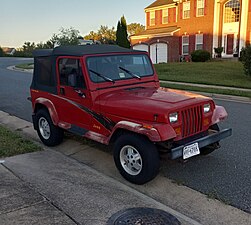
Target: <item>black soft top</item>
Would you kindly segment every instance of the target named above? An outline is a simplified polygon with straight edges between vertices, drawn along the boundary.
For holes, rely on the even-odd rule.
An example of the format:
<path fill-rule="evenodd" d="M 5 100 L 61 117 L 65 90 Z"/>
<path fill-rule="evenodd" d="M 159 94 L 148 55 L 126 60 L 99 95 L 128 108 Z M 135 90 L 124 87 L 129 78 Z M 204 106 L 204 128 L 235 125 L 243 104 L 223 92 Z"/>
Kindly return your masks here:
<path fill-rule="evenodd" d="M 75 46 L 60 46 L 53 49 L 48 49 L 34 50 L 33 53 L 33 57 L 56 56 L 63 55 L 68 56 L 79 56 L 95 54 L 114 53 L 122 53 L 137 52 L 141 52 L 141 51 L 124 48 L 120 47 L 116 45 L 79 45 Z"/>

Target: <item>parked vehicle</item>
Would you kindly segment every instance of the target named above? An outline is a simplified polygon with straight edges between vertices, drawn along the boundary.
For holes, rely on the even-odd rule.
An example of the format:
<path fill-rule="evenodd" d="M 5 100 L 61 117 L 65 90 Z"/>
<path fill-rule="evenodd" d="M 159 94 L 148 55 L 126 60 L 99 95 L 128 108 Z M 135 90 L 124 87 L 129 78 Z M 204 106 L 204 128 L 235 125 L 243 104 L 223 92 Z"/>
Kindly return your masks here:
<path fill-rule="evenodd" d="M 89 45 L 85 46 L 61 46 L 54 49 L 34 51 L 34 73 L 30 91 L 33 110 L 33 124 L 42 142 L 48 146 L 54 146 L 62 143 L 64 131 L 68 131 L 107 145 L 112 144 L 114 148 L 114 160 L 117 168 L 123 177 L 132 183 L 143 184 L 153 179 L 159 171 L 159 150 L 164 151 L 172 159 L 182 158 L 187 159 L 196 155 L 210 153 L 219 147 L 219 141 L 231 135 L 232 129 L 219 130 L 218 123 L 227 117 L 227 113 L 223 107 L 215 105 L 211 98 L 183 91 L 161 88 L 157 74 L 146 52 L 133 50 L 110 45 Z"/>

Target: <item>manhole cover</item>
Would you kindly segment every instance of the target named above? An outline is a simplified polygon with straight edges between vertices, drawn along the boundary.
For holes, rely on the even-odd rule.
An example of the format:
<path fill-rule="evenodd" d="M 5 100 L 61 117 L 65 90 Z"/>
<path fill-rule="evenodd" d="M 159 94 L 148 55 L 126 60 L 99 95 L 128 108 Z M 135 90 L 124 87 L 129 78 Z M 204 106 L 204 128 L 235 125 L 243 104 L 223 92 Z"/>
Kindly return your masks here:
<path fill-rule="evenodd" d="M 108 220 L 107 225 L 179 225 L 181 224 L 176 217 L 164 211 L 158 209 L 146 208 L 132 208 L 130 209 L 122 210 L 115 214 Z"/>

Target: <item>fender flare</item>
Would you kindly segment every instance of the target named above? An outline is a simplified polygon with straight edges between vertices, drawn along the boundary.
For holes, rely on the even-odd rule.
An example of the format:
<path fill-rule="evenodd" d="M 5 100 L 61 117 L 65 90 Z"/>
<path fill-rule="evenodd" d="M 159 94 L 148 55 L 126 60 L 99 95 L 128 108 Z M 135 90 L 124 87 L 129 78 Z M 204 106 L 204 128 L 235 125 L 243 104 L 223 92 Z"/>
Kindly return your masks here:
<path fill-rule="evenodd" d="M 120 121 L 115 125 L 111 134 L 108 143 L 111 139 L 111 138 L 115 132 L 119 129 L 127 130 L 136 133 L 141 134 L 148 137 L 150 141 L 155 142 L 159 142 L 168 140 L 173 139 L 176 137 L 176 134 L 173 128 L 168 124 L 161 124 L 154 126 L 144 127 L 144 125 L 128 121 Z"/>
<path fill-rule="evenodd" d="M 36 109 L 36 105 L 39 104 L 43 105 L 47 108 L 53 123 L 53 124 L 57 126 L 59 122 L 59 119 L 58 114 L 54 105 L 49 99 L 43 98 L 37 98 L 34 103 L 34 110 Z"/>

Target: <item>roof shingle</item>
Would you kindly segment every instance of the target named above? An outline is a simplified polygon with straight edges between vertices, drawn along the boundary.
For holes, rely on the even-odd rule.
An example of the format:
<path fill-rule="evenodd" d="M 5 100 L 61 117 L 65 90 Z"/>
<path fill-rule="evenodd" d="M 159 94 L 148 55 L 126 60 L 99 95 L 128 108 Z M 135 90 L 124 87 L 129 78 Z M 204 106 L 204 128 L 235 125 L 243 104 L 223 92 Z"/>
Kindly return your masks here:
<path fill-rule="evenodd" d="M 157 0 L 150 5 L 145 8 L 146 9 L 152 8 L 165 5 L 172 4 L 175 2 L 172 0 Z"/>
<path fill-rule="evenodd" d="M 177 31 L 181 28 L 177 26 L 170 26 L 168 27 L 160 28 L 148 29 L 141 32 L 135 35 L 130 36 L 132 37 L 136 37 L 138 36 L 151 35 L 149 36 L 153 35 L 153 36 L 166 34 L 168 35 L 172 35 L 172 33 Z"/>

